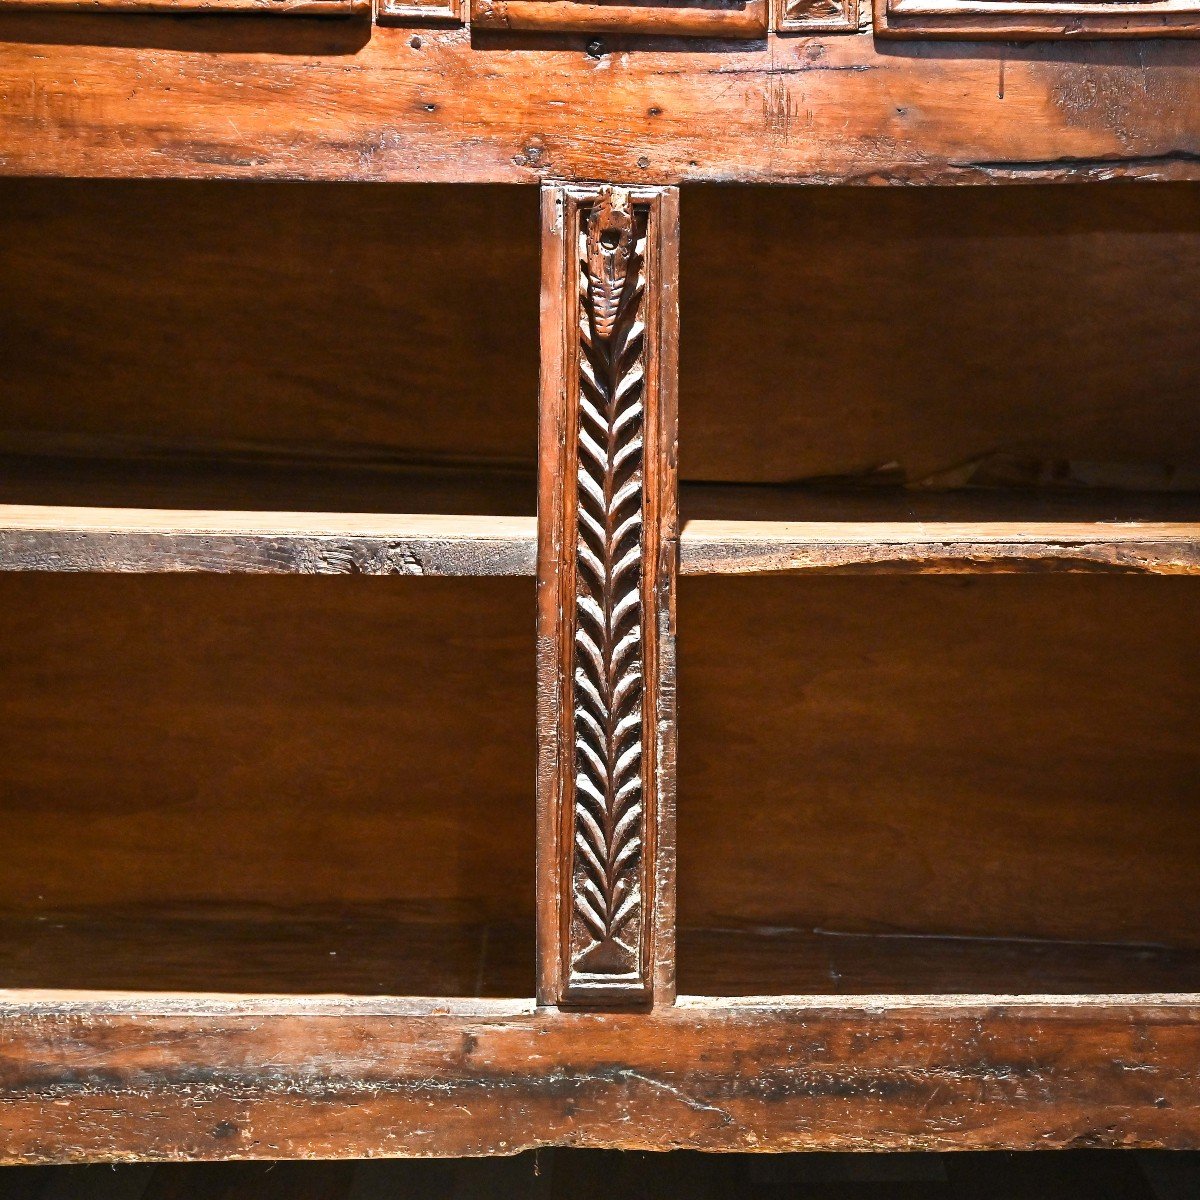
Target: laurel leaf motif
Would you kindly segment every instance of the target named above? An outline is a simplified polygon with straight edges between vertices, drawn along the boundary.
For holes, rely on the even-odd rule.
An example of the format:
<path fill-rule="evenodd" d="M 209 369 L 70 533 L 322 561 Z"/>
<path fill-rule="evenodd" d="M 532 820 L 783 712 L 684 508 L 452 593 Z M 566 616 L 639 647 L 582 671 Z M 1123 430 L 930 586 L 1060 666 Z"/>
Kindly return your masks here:
<path fill-rule="evenodd" d="M 577 437 L 577 589 L 574 619 L 575 852 L 573 872 L 572 970 L 594 975 L 622 975 L 638 970 L 640 952 L 643 724 L 643 607 L 641 593 L 643 550 L 644 300 L 645 223 L 626 192 L 612 188 L 600 194 L 579 231 L 579 429 Z"/>

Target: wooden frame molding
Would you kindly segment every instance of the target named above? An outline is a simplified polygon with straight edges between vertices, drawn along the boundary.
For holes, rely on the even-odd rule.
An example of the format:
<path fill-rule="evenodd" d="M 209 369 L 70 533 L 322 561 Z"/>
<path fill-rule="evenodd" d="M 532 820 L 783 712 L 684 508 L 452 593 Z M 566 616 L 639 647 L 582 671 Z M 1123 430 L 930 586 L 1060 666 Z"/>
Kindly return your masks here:
<path fill-rule="evenodd" d="M 876 35 L 889 38 L 1030 39 L 1200 37 L 1200 2 L 1193 0 L 1064 0 L 915 0 L 874 0 L 874 20 Z"/>
<path fill-rule="evenodd" d="M 219 16 L 228 14 L 292 16 L 344 17 L 366 15 L 371 12 L 371 0 L 0 0 L 0 13 L 23 12 L 102 14 L 107 13 L 197 15 Z"/>
<path fill-rule="evenodd" d="M 1200 1058 L 1200 996 L 774 997 L 738 1001 L 691 999 L 644 1014 L 538 1010 L 528 1001 L 304 997 L 158 996 L 0 992 L 0 1162 L 509 1154 L 547 1144 L 654 1150 L 1046 1149 L 1072 1147 L 1200 1147 L 1195 1065 Z"/>
<path fill-rule="evenodd" d="M 543 191 L 542 349 L 538 576 L 539 806 L 538 884 L 539 1000 L 547 1004 L 639 1004 L 673 1000 L 674 576 L 677 558 L 676 435 L 678 196 L 676 189 L 574 188 L 551 186 Z"/>
<path fill-rule="evenodd" d="M 379 24 L 460 26 L 466 22 L 466 0 L 375 0 L 375 19 Z"/>
<path fill-rule="evenodd" d="M 777 32 L 785 34 L 845 33 L 857 32 L 860 24 L 860 9 L 859 0 L 772 0 L 772 26 Z"/>
<path fill-rule="evenodd" d="M 588 3 L 583 0 L 471 0 L 471 19 L 474 26 L 495 29 L 561 31 L 724 38 L 765 38 L 768 22 L 768 0 L 725 0 L 719 5 L 694 3 L 687 0 L 671 0 L 667 3 Z"/>

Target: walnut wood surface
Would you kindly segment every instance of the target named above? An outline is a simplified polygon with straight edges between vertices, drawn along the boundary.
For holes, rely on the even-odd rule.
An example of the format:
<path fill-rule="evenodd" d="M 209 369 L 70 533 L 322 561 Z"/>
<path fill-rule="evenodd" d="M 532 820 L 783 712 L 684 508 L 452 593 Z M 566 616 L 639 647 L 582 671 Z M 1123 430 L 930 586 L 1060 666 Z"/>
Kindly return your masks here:
<path fill-rule="evenodd" d="M 678 936 L 678 979 L 682 994 L 713 996 L 820 995 L 975 995 L 1014 994 L 1088 995 L 1155 992 L 1176 993 L 1200 991 L 1200 951 L 1155 943 L 1070 941 L 1014 937 L 939 936 L 933 933 L 855 932 L 759 925 L 733 921 L 722 927 L 681 927 Z"/>
<path fill-rule="evenodd" d="M 0 1012 L 0 1141 L 6 1161 L 464 1154 L 508 1153 L 542 1144 L 631 1148 L 774 1149 L 1049 1148 L 1067 1146 L 1197 1146 L 1200 1138 L 1193 1072 L 1200 1049 L 1200 997 L 1017 1000 L 867 998 L 856 1003 L 820 1001 L 687 1002 L 647 1013 L 603 1014 L 537 1009 L 527 1002 L 72 996 L 9 993 Z"/>
<path fill-rule="evenodd" d="M 485 920 L 465 902 L 266 905 L 215 902 L 165 905 L 120 905 L 0 912 L 0 988 L 167 992 L 195 992 L 518 997 L 532 995 L 534 976 L 533 928 L 529 921 Z"/>
<path fill-rule="evenodd" d="M 680 536 L 681 574 L 852 573 L 928 573 L 1113 572 L 1200 575 L 1200 523 L 1110 525 L 1098 522 L 1035 526 L 1025 523 L 787 523 L 744 521 L 686 521 Z"/>
<path fill-rule="evenodd" d="M 1017 0 L 1011 3 L 992 0 L 874 0 L 874 28 L 881 37 L 895 38 L 1050 39 L 1200 37 L 1200 5 L 1194 0 L 1150 0 L 1146 3 L 1105 0 L 1099 3 L 1078 0 Z"/>
<path fill-rule="evenodd" d="M 0 730 L 5 867 L 0 874 L 0 910 L 26 912 L 207 903 L 274 907 L 452 901 L 464 906 L 463 922 L 534 921 L 535 686 L 532 582 L 509 578 L 114 576 L 7 573 L 0 576 Z"/>
<path fill-rule="evenodd" d="M 242 512 L 0 505 L 0 571 L 207 572 L 236 574 L 535 575 L 537 553 L 536 519 L 522 517 Z M 809 573 L 870 574 L 1072 572 L 1200 574 L 1200 525 L 1189 523 L 988 523 L 800 522 L 692 520 L 681 526 L 678 571 L 686 575 Z"/>
<path fill-rule="evenodd" d="M 473 26 L 481 29 L 541 31 L 582 31 L 620 35 L 638 34 L 680 37 L 733 38 L 762 38 L 766 36 L 768 21 L 768 0 L 724 0 L 720 3 L 640 3 L 636 0 L 624 3 L 588 3 L 584 0 L 472 0 L 471 13 Z"/>
<path fill-rule="evenodd" d="M 595 190 L 547 189 L 543 195 L 543 352 L 538 591 L 539 697 L 539 998 L 548 1003 L 668 1003 L 673 993 L 673 596 L 677 556 L 675 371 L 677 339 L 678 196 L 673 190 L 640 191 L 614 187 Z"/>
<path fill-rule="evenodd" d="M 1200 136 L 1193 116 L 1200 99 L 1200 46 L 1155 40 L 1099 54 L 1082 46 L 1049 44 L 1020 51 L 965 43 L 960 54 L 920 43 L 897 53 L 877 49 L 869 33 L 817 40 L 778 36 L 739 45 L 601 45 L 598 58 L 586 52 L 591 35 L 532 43 L 483 31 L 383 28 L 348 21 L 290 32 L 297 23 L 242 21 L 166 28 L 154 18 L 51 15 L 6 15 L 0 52 L 0 173 L 536 183 L 546 180 L 809 182 L 966 182 L 1200 178 Z"/>
<path fill-rule="evenodd" d="M 1200 693 L 1192 666 L 1200 652 L 1200 634 L 1191 615 L 1200 584 L 1192 577 L 1040 575 L 973 578 L 742 577 L 682 580 L 680 591 L 679 913 L 682 928 L 749 924 L 797 929 L 1197 946 L 1200 836 L 1194 801 L 1200 754 L 1193 729 Z"/>

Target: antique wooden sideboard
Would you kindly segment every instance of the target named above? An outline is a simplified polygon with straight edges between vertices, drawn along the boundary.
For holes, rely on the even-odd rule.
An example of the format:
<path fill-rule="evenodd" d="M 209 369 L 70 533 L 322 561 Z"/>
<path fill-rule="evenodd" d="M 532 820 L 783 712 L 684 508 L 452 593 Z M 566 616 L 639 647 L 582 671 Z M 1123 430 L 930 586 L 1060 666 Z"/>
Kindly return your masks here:
<path fill-rule="evenodd" d="M 4 871 L 0 871 L 0 1161 L 505 1155 L 540 1146 L 729 1150 L 1200 1147 L 1200 626 L 1200 4 L 1195 0 L 874 0 L 613 0 L 0 0 L 0 636 Z"/>

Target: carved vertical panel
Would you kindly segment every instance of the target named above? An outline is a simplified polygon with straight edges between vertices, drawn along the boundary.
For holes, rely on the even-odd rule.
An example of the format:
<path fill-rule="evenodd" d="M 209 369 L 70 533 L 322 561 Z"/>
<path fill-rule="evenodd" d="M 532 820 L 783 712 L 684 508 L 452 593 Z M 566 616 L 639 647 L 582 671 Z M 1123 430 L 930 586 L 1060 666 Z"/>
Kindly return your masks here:
<path fill-rule="evenodd" d="M 675 413 L 677 196 L 673 189 L 549 189 L 544 196 L 543 342 L 539 588 L 540 763 L 539 768 L 539 997 L 544 1003 L 621 1004 L 673 999 L 673 583 L 677 546 L 675 507 Z"/>

